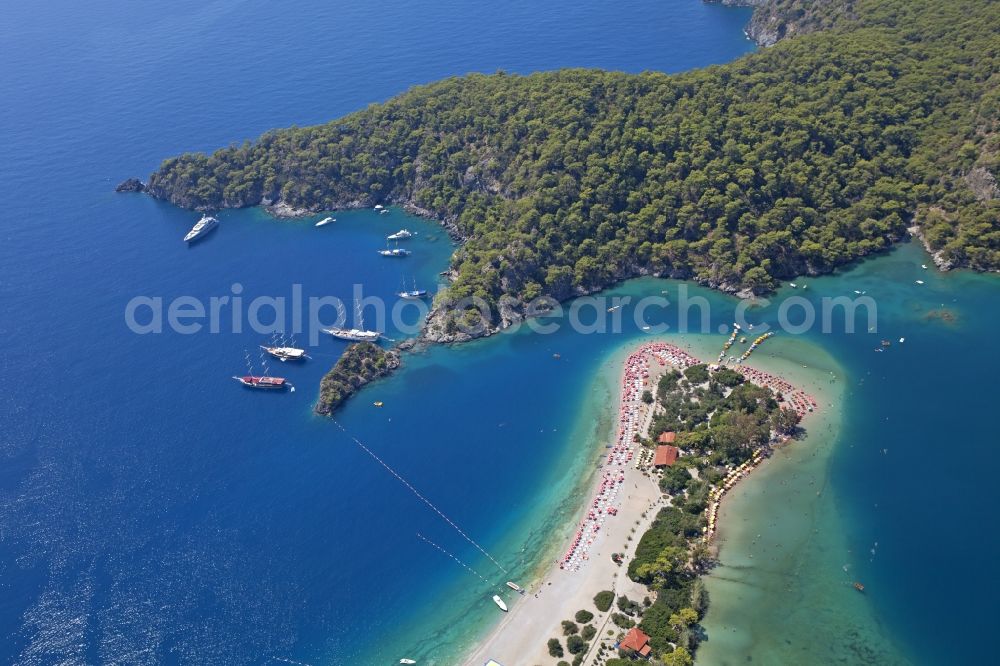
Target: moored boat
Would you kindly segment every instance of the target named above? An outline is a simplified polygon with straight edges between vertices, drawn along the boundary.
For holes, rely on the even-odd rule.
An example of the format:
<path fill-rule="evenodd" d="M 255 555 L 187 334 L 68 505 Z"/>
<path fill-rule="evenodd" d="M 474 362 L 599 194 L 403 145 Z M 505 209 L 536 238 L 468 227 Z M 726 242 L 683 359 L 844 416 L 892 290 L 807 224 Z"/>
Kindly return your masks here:
<path fill-rule="evenodd" d="M 392 234 L 387 237 L 388 240 L 401 240 L 408 239 L 416 235 L 415 233 L 408 230 L 404 228 Z"/>
<path fill-rule="evenodd" d="M 288 361 L 294 361 L 303 360 L 308 358 L 304 349 L 286 346 L 262 346 L 259 347 L 267 353 L 283 362 Z"/>
<path fill-rule="evenodd" d="M 502 611 L 507 612 L 508 608 L 501 597 L 498 595 L 493 595 L 492 599 L 496 604 Z"/>
<path fill-rule="evenodd" d="M 283 390 L 287 389 L 294 391 L 294 386 L 283 377 L 276 377 L 270 376 L 266 361 L 262 354 L 260 358 L 263 369 L 263 374 L 259 375 L 254 374 L 252 364 L 248 353 L 246 354 L 247 370 L 247 374 L 240 376 L 233 376 L 232 378 L 248 388 L 266 390 Z"/>
<path fill-rule="evenodd" d="M 385 248 L 387 249 L 378 250 L 379 254 L 385 257 L 405 257 L 410 255 L 411 251 L 400 248 L 391 248 L 393 249 Z"/>
<path fill-rule="evenodd" d="M 355 328 L 332 327 L 320 330 L 338 339 L 355 342 L 375 342 L 379 340 L 382 334 L 377 331 L 370 331 L 364 329 L 363 311 L 359 302 L 355 301 L 355 317 L 359 327 Z M 339 306 L 339 320 L 343 320 L 346 324 L 346 316 L 342 306 Z"/>
<path fill-rule="evenodd" d="M 243 376 L 232 377 L 247 387 L 257 389 L 282 390 L 290 387 L 292 385 L 284 378 L 279 377 L 263 376 L 245 375 Z"/>
<path fill-rule="evenodd" d="M 523 593 L 523 591 L 521 587 L 515 583 L 511 581 L 507 581 L 506 584 L 509 588 L 517 592 L 522 593 Z"/>
<path fill-rule="evenodd" d="M 217 226 L 218 222 L 217 218 L 207 215 L 203 215 L 202 217 L 183 238 L 184 242 L 190 243 L 201 238 L 207 234 Z"/>
<path fill-rule="evenodd" d="M 401 664 L 406 664 L 410 665 L 418 663 L 414 660 L 406 658 L 403 658 L 399 660 L 400 665 Z"/>
<path fill-rule="evenodd" d="M 337 220 L 331 216 L 329 216 L 315 223 L 314 227 L 322 227 Z"/>
<path fill-rule="evenodd" d="M 419 300 L 425 298 L 428 294 L 427 290 L 417 289 L 414 279 L 412 289 L 408 290 L 405 288 L 405 284 L 401 285 L 402 289 L 396 295 L 403 299 L 412 300 Z"/>
<path fill-rule="evenodd" d="M 376 342 L 382 335 L 376 331 L 369 331 L 361 329 L 348 329 L 332 327 L 334 328 L 322 329 L 322 331 L 338 339 L 356 342 Z"/>

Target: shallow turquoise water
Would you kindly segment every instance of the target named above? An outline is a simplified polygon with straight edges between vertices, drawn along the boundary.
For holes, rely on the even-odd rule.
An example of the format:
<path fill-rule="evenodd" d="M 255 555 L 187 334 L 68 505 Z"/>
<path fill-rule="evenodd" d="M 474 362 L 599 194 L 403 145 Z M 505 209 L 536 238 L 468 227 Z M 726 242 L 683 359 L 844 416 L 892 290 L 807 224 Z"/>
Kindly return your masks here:
<path fill-rule="evenodd" d="M 748 12 L 691 2 L 569 3 L 301 3 L 275 11 L 271 3 L 223 0 L 154 6 L 110 2 L 12 6 L 0 17 L 1 177 L 8 195 L 0 228 L 0 362 L 11 388 L 0 396 L 0 659 L 21 663 L 270 663 L 275 656 L 313 663 L 383 663 L 406 654 L 451 662 L 489 618 L 488 587 L 415 537 L 418 530 L 491 579 L 499 575 L 480 554 L 328 424 L 310 415 L 315 385 L 343 347 L 325 338 L 312 351 L 314 362 L 282 370 L 300 389 L 292 395 L 258 395 L 239 390 L 229 376 L 242 370 L 243 349 L 262 342 L 254 333 L 138 336 L 126 330 L 122 313 L 131 296 L 223 296 L 239 281 L 245 296 L 290 296 L 296 282 L 309 294 L 348 297 L 353 282 L 364 281 L 367 293 L 389 295 L 408 277 L 431 286 L 452 248 L 438 227 L 400 214 L 347 213 L 322 231 L 303 223 L 275 223 L 259 211 L 226 211 L 215 235 L 189 251 L 178 241 L 196 216 L 143 198 L 110 192 L 121 177 L 147 174 L 164 156 L 240 141 L 275 126 L 323 121 L 441 76 L 502 68 L 519 73 L 568 65 L 675 71 L 731 59 L 751 49 L 740 31 Z M 992 429 L 987 405 L 998 363 L 989 351 L 997 323 L 993 277 L 925 275 L 919 250 L 909 247 L 838 277 L 810 281 L 810 296 L 864 289 L 879 296 L 880 332 L 867 336 L 806 336 L 830 352 L 850 378 L 844 427 L 827 471 L 842 551 L 833 554 L 869 586 L 865 610 L 912 659 L 983 661 L 995 579 L 987 572 L 974 587 L 956 582 L 955 568 L 988 572 L 998 547 L 984 512 L 997 498 L 977 468 L 988 464 Z M 620 335 L 509 335 L 411 358 L 399 376 L 370 388 L 344 411 L 341 421 L 378 451 L 517 576 L 529 575 L 569 514 L 603 430 L 609 383 L 596 376 L 623 344 L 646 336 L 632 324 Z M 405 264 L 386 262 L 373 253 L 386 233 L 404 225 L 421 231 Z M 713 327 L 732 321 L 733 300 L 695 288 L 713 305 Z M 614 293 L 655 293 L 678 285 L 640 279 Z M 802 576 L 827 570 L 827 561 L 805 551 L 797 564 Z M 878 338 L 902 336 L 907 344 L 874 355 Z M 944 307 L 958 315 L 953 324 L 925 316 Z M 962 613 L 939 613 L 943 599 Z"/>
<path fill-rule="evenodd" d="M 741 486 L 730 506 L 731 521 L 711 590 L 721 599 L 708 618 L 709 644 L 702 654 L 706 664 L 736 664 L 751 659 L 768 663 L 900 663 L 969 663 L 988 660 L 988 645 L 981 638 L 991 622 L 990 602 L 999 588 L 989 565 L 998 551 L 997 536 L 984 527 L 985 512 L 999 500 L 995 484 L 985 483 L 977 468 L 996 442 L 990 417 L 991 383 L 1000 366 L 991 350 L 996 328 L 997 278 L 961 272 L 942 274 L 920 268 L 930 260 L 919 247 L 911 243 L 888 255 L 862 264 L 841 275 L 815 279 L 802 278 L 810 300 L 861 290 L 874 298 L 879 309 L 877 332 L 806 336 L 833 357 L 838 378 L 831 390 L 844 395 L 843 410 L 822 420 L 809 440 L 784 452 L 782 461 Z M 939 610 L 951 603 L 962 609 L 959 617 L 942 621 Z M 961 625 L 964 640 L 946 641 L 942 636 Z M 849 587 L 854 580 L 865 583 L 864 596 Z M 877 353 L 884 338 L 893 344 Z M 973 584 L 962 572 L 972 572 Z"/>

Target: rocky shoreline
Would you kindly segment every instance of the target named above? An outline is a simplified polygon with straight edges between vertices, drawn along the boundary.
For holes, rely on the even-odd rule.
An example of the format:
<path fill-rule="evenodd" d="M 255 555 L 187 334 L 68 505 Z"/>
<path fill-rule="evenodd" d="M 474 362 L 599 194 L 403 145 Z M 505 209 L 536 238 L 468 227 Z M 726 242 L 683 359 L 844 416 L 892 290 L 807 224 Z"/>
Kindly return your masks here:
<path fill-rule="evenodd" d="M 383 349 L 376 344 L 368 342 L 351 344 L 329 372 L 321 380 L 318 399 L 314 409 L 316 414 L 330 416 L 348 399 L 368 383 L 387 376 L 400 367 L 401 361 L 398 351 Z"/>

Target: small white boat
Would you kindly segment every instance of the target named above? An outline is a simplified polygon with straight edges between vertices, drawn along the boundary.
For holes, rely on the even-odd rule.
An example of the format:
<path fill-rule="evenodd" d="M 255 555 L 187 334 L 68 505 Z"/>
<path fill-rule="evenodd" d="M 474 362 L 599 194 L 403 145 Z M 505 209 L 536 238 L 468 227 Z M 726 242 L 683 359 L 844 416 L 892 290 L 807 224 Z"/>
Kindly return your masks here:
<path fill-rule="evenodd" d="M 921 268 L 923 269 L 927 269 L 927 265 L 923 264 L 921 264 Z"/>
<path fill-rule="evenodd" d="M 190 243 L 202 237 L 208 233 L 218 225 L 217 218 L 207 215 L 203 215 L 202 217 L 183 238 L 184 242 Z"/>
<path fill-rule="evenodd" d="M 384 206 L 380 204 L 378 204 L 374 206 L 374 210 L 380 211 L 384 209 Z"/>
<path fill-rule="evenodd" d="M 404 228 L 392 234 L 387 237 L 388 240 L 399 240 L 408 239 L 416 235 L 415 233 L 408 230 Z"/>
<path fill-rule="evenodd" d="M 789 283 L 792 288 L 797 288 L 797 285 L 794 283 Z"/>
<path fill-rule="evenodd" d="M 921 285 L 925 284 L 924 283 L 924 281 L 922 280 L 916 280 L 916 284 Z"/>
<path fill-rule="evenodd" d="M 390 212 L 389 209 L 385 209 L 385 208 L 380 211 L 380 214 L 383 214 L 381 215 L 387 214 Z"/>
<path fill-rule="evenodd" d="M 511 581 L 507 581 L 506 584 L 509 588 L 517 592 L 521 592 L 523 590 L 520 586 L 515 583 Z"/>
<path fill-rule="evenodd" d="M 405 658 L 403 658 L 399 660 L 400 665 L 401 664 L 406 664 L 410 665 L 418 663 L 414 660 Z"/>
<path fill-rule="evenodd" d="M 862 292 L 858 290 L 854 290 L 854 293 L 860 295 Z"/>
<path fill-rule="evenodd" d="M 336 221 L 335 218 L 329 216 L 317 222 L 314 226 L 317 227 L 321 227 Z"/>
<path fill-rule="evenodd" d="M 905 337 L 900 337 L 899 339 L 899 343 L 904 343 L 905 341 Z"/>
<path fill-rule="evenodd" d="M 496 604 L 502 611 L 507 612 L 508 608 L 501 597 L 498 595 L 493 595 L 492 599 Z"/>

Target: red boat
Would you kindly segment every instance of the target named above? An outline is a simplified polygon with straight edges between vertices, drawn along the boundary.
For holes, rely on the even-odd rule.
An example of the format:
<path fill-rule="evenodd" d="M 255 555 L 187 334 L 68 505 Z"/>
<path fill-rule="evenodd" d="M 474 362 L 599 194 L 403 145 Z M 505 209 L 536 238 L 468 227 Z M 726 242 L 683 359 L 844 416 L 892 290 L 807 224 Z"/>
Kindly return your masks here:
<path fill-rule="evenodd" d="M 233 377 L 246 387 L 258 389 L 286 389 L 292 385 L 284 378 L 279 377 L 246 375 L 241 377 Z"/>
<path fill-rule="evenodd" d="M 248 375 L 234 376 L 233 379 L 237 380 L 244 386 L 248 388 L 267 390 L 282 390 L 289 389 L 294 392 L 294 386 L 284 378 L 270 376 L 266 361 L 261 353 L 261 362 L 263 366 L 263 375 L 254 375 L 252 364 L 248 353 L 246 355 Z"/>

